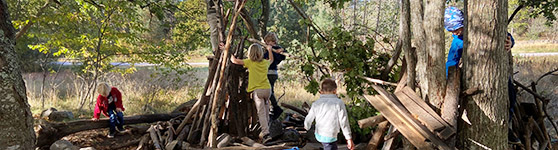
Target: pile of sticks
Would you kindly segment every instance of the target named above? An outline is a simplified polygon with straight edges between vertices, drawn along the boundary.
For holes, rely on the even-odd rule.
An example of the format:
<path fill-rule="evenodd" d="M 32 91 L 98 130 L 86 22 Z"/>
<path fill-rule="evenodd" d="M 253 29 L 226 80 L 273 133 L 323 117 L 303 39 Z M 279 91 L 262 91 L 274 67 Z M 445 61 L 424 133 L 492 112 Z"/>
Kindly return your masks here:
<path fill-rule="evenodd" d="M 558 68 L 557 68 L 542 75 L 535 81 L 531 81 L 530 86 L 528 87 L 516 80 L 513 81 L 515 85 L 516 89 L 520 89 L 518 93 L 524 91 L 533 96 L 534 103 L 518 102 L 511 105 L 515 108 L 511 124 L 512 128 L 511 132 L 518 138 L 521 140 L 521 143 L 514 143 L 514 147 L 527 150 L 534 149 L 546 149 L 544 148 L 552 149 L 551 140 L 544 120 L 549 119 L 553 129 L 558 133 L 558 128 L 555 122 L 553 122 L 553 119 L 546 109 L 550 100 L 537 92 L 536 85 L 544 78 L 551 75 L 557 75 L 554 73 L 558 72 Z"/>

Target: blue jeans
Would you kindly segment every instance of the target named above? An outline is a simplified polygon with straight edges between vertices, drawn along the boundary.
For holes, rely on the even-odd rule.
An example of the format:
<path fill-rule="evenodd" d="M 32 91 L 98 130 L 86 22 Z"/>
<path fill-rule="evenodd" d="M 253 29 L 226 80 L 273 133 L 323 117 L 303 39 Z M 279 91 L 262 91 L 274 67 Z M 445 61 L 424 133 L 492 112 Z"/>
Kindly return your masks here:
<path fill-rule="evenodd" d="M 274 85 L 277 79 L 278 79 L 278 75 L 270 74 L 267 75 L 270 84 L 271 86 L 271 94 L 270 99 L 272 108 L 271 111 L 270 119 L 272 120 L 276 120 L 280 116 L 283 111 L 278 104 L 276 98 L 274 94 Z"/>
<path fill-rule="evenodd" d="M 120 131 L 122 131 L 125 129 L 123 128 L 124 122 L 123 113 L 121 112 L 116 111 L 116 106 L 113 102 L 111 105 L 110 103 L 107 112 L 109 116 L 109 134 L 114 135 L 114 133 L 116 132 L 116 128 L 117 126 Z"/>
<path fill-rule="evenodd" d="M 324 149 L 325 150 L 337 150 L 338 148 L 337 144 L 335 143 L 337 142 L 334 142 L 330 143 L 320 143 L 323 145 Z"/>

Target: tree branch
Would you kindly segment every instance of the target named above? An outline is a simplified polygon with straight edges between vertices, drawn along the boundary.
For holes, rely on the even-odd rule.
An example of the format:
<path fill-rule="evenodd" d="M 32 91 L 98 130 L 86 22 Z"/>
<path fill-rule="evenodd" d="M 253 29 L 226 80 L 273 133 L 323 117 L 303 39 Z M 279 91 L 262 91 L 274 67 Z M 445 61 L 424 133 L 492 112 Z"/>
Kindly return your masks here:
<path fill-rule="evenodd" d="M 304 11 L 301 11 L 303 10 L 299 8 L 293 0 L 288 0 L 289 2 L 295 9 L 302 18 L 309 21 L 310 23 L 309 25 L 318 33 L 320 37 L 326 41 L 328 41 L 328 40 L 317 27 L 311 19 L 306 15 Z"/>
<path fill-rule="evenodd" d="M 44 11 L 49 5 L 51 1 L 52 0 L 49 0 L 40 8 L 35 16 L 28 20 L 30 21 L 18 32 L 17 33 L 15 37 L 16 40 L 20 38 L 22 35 L 26 33 L 31 26 L 35 23 L 36 19 L 40 17 L 43 13 Z M 60 4 L 57 0 L 56 0 L 53 2 Z"/>

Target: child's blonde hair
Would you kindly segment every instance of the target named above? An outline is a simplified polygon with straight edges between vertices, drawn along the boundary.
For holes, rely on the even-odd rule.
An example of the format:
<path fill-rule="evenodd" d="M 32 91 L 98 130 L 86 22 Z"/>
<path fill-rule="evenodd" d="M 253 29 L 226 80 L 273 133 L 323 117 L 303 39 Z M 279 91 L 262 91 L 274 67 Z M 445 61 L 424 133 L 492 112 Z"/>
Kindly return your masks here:
<path fill-rule="evenodd" d="M 104 83 L 99 83 L 97 87 L 97 93 L 105 97 L 107 97 L 109 95 L 111 88 L 108 84 L 103 82 Z"/>
<path fill-rule="evenodd" d="M 258 44 L 253 44 L 249 47 L 248 54 L 248 58 L 253 61 L 258 62 L 263 60 L 263 53 L 262 46 Z"/>
<path fill-rule="evenodd" d="M 267 33 L 264 37 L 264 41 L 267 42 L 275 42 L 275 44 L 278 44 L 278 40 L 279 41 L 277 36 L 274 32 L 271 32 Z"/>
<path fill-rule="evenodd" d="M 335 92 L 337 90 L 337 86 L 335 80 L 328 78 L 327 78 L 323 80 L 321 84 L 321 90 L 325 92 Z"/>

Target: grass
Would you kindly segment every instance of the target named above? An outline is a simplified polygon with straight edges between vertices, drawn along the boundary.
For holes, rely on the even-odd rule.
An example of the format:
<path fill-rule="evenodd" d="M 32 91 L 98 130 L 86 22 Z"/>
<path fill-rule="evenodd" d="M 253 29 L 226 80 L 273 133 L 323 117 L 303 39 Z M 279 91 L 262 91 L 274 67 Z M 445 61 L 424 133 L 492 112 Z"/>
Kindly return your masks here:
<path fill-rule="evenodd" d="M 549 43 L 541 42 L 533 42 L 521 41 L 517 41 L 513 49 L 512 50 L 513 53 L 534 53 L 553 52 L 558 52 L 558 44 Z"/>
<path fill-rule="evenodd" d="M 123 94 L 123 104 L 126 109 L 125 114 L 130 115 L 153 113 L 163 113 L 171 111 L 180 104 L 196 98 L 202 90 L 207 74 L 207 67 L 196 67 L 187 73 L 182 75 L 171 74 L 167 76 L 162 76 L 154 75 L 152 69 L 148 67 L 138 68 L 137 72 L 130 74 L 123 75 L 116 73 L 109 73 L 98 80 L 101 82 L 106 82 L 113 86 L 117 87 Z M 87 100 L 84 105 L 82 111 L 79 110 L 80 95 L 83 95 L 87 89 L 86 82 L 73 73 L 68 70 L 63 70 L 56 74 L 51 74 L 46 78 L 44 94 L 44 109 L 42 106 L 41 94 L 42 78 L 42 73 L 27 73 L 23 75 L 27 89 L 28 101 L 34 116 L 38 116 L 42 110 L 51 107 L 61 110 L 71 110 L 77 118 L 91 118 L 94 107 L 95 99 Z"/>

